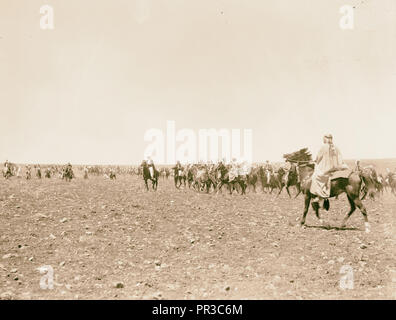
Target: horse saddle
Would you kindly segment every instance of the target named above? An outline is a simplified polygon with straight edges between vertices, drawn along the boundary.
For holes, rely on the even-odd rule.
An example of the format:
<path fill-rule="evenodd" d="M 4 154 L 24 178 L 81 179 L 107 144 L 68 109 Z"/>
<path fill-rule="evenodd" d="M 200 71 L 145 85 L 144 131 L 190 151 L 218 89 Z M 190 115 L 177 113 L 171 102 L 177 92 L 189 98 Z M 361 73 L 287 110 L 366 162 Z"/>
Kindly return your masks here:
<path fill-rule="evenodd" d="M 341 178 L 345 178 L 348 179 L 353 172 L 352 170 L 348 169 L 336 169 L 336 170 L 328 172 L 330 175 L 330 179 L 333 180 Z"/>

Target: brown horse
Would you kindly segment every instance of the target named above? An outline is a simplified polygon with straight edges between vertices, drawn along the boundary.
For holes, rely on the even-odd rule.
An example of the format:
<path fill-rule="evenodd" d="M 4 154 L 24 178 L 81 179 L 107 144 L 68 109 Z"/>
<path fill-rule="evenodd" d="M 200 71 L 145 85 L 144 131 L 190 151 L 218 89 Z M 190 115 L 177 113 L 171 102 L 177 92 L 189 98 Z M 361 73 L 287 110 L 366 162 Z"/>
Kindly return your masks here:
<path fill-rule="evenodd" d="M 282 191 L 285 186 L 285 183 L 284 178 L 286 173 L 284 169 L 281 167 L 276 171 L 271 174 L 269 185 L 270 187 L 270 193 L 271 195 L 274 189 L 279 189 L 279 191 L 277 194 L 277 198 L 281 193 Z"/>
<path fill-rule="evenodd" d="M 391 190 L 391 194 L 392 192 L 396 197 L 396 173 L 390 172 L 389 172 L 386 178 L 386 180 Z"/>
<path fill-rule="evenodd" d="M 331 190 L 330 199 L 346 192 L 350 206 L 350 210 L 345 217 L 341 225 L 341 228 L 345 228 L 348 219 L 356 209 L 356 207 L 359 208 L 363 215 L 365 223 L 365 228 L 366 232 L 370 232 L 370 228 L 367 216 L 367 211 L 360 198 L 360 194 L 363 182 L 371 189 L 373 182 L 367 177 L 362 175 L 357 172 L 352 172 L 348 178 L 339 178 L 331 181 Z M 301 222 L 302 227 L 305 223 L 306 215 L 307 215 L 312 198 L 315 197 L 310 191 L 312 180 L 312 175 L 314 171 L 314 163 L 309 163 L 311 164 L 299 165 L 299 169 L 301 185 L 301 189 L 305 196 L 305 206 Z M 320 217 L 319 211 L 320 207 L 318 202 L 312 202 L 312 208 L 314 209 L 315 213 L 321 224 L 324 223 Z M 329 209 L 329 201 L 327 198 L 324 205 L 325 209 Z"/>
<path fill-rule="evenodd" d="M 229 193 L 232 194 L 233 190 L 236 189 L 236 185 L 239 185 L 241 189 L 241 193 L 242 195 L 246 194 L 247 183 L 247 177 L 245 176 L 238 175 L 238 176 L 231 180 L 230 179 L 230 172 L 229 174 L 230 169 L 229 166 L 226 166 L 222 163 L 218 164 L 218 165 L 216 169 L 217 173 L 218 183 L 217 193 L 220 192 L 223 185 L 227 185 L 229 189 Z"/>
<path fill-rule="evenodd" d="M 291 167 L 287 175 L 286 182 L 286 190 L 290 198 L 291 198 L 290 188 L 291 186 L 295 186 L 297 191 L 295 198 L 299 197 L 298 196 L 301 192 L 301 186 L 299 176 L 297 169 L 297 167 L 295 163 L 291 163 Z"/>
<path fill-rule="evenodd" d="M 252 186 L 254 192 L 256 193 L 256 185 L 258 181 L 259 177 L 259 168 L 255 168 L 251 170 L 251 171 L 247 176 L 247 188 L 250 186 Z"/>
<path fill-rule="evenodd" d="M 154 191 L 156 191 L 158 186 L 159 172 L 158 170 L 154 168 L 154 177 L 151 177 L 150 171 L 147 162 L 144 161 L 141 166 L 142 170 L 143 177 L 147 191 L 149 191 L 148 182 L 146 181 L 151 180 L 152 182 L 152 187 Z"/>

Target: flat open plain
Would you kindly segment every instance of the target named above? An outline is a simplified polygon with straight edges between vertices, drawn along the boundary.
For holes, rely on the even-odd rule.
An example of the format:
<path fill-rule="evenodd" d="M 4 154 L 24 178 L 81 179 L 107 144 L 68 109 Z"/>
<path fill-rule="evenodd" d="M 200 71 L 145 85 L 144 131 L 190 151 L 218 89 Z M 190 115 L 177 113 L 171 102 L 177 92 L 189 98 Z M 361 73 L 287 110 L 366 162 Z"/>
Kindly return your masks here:
<path fill-rule="evenodd" d="M 141 177 L 120 175 L 115 182 L 94 176 L 85 181 L 79 176 L 70 183 L 55 178 L 29 181 L 15 178 L 0 181 L 0 295 L 2 299 L 331 299 L 394 299 L 396 295 L 395 229 L 396 215 L 396 198 L 387 192 L 377 201 L 365 200 L 372 233 L 365 234 L 363 216 L 357 210 L 349 221 L 346 230 L 337 229 L 348 209 L 348 203 L 344 194 L 339 200 L 332 200 L 330 212 L 322 212 L 323 219 L 331 228 L 322 228 L 311 209 L 308 215 L 306 228 L 301 228 L 298 223 L 303 210 L 303 196 L 290 200 L 285 191 L 279 196 L 250 192 L 245 197 L 238 194 L 205 194 L 186 189 L 176 190 L 172 180 L 160 179 L 158 192 L 146 192 Z M 51 265 L 54 273 L 54 289 L 43 289 L 39 286 L 42 275 L 38 268 Z M 340 288 L 341 268 L 347 265 L 353 268 L 354 288 L 344 290 Z"/>

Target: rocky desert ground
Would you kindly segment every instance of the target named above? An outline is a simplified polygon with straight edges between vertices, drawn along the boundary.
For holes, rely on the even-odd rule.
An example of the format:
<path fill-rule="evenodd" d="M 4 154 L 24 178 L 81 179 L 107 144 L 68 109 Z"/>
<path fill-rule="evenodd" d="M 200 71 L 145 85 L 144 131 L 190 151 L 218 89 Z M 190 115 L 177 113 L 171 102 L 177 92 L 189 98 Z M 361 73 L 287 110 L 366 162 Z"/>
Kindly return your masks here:
<path fill-rule="evenodd" d="M 330 212 L 321 212 L 326 225 L 322 227 L 312 211 L 307 216 L 307 227 L 301 228 L 299 224 L 303 207 L 303 198 L 289 199 L 285 191 L 278 197 L 258 191 L 244 196 L 237 194 L 205 194 L 186 189 L 176 190 L 172 180 L 160 179 L 157 192 L 146 192 L 141 177 L 122 175 L 113 181 L 99 177 L 90 177 L 87 181 L 79 177 L 69 183 L 59 179 L 0 179 L 0 299 L 394 299 L 396 294 L 395 226 L 396 218 L 396 198 L 387 192 L 376 201 L 365 200 L 372 232 L 365 234 L 363 216 L 357 211 L 350 219 L 346 229 L 338 229 L 348 209 L 348 202 L 344 196 L 332 201 Z M 344 289 L 339 285 L 348 275 L 349 287 Z M 53 276 L 53 287 L 48 280 Z"/>

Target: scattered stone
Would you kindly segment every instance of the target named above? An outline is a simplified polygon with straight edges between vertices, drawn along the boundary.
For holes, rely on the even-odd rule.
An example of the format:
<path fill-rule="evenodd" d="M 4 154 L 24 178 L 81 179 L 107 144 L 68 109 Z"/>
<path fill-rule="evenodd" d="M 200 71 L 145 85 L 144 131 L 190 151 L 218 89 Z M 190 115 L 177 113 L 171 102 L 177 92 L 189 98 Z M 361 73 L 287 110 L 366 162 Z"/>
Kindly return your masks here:
<path fill-rule="evenodd" d="M 4 255 L 3 254 L 2 259 L 8 259 L 13 257 L 17 257 L 17 255 L 15 254 L 9 253 Z"/>
<path fill-rule="evenodd" d="M 65 265 L 65 261 L 61 261 L 63 262 L 59 262 L 61 263 L 58 265 L 63 266 Z"/>
<path fill-rule="evenodd" d="M 68 219 L 66 218 L 64 218 L 60 220 L 60 223 L 64 223 L 68 221 Z"/>
<path fill-rule="evenodd" d="M 0 299 L 7 300 L 11 300 L 13 296 L 13 292 L 8 291 L 6 292 L 5 292 L 0 295 Z"/>
<path fill-rule="evenodd" d="M 18 269 L 16 268 L 14 268 L 10 270 L 10 273 L 17 273 Z"/>
<path fill-rule="evenodd" d="M 121 289 L 119 288 L 124 288 L 124 284 L 120 282 L 115 284 L 115 288 Z"/>
<path fill-rule="evenodd" d="M 230 291 L 230 286 L 226 286 L 225 289 L 225 291 Z"/>

